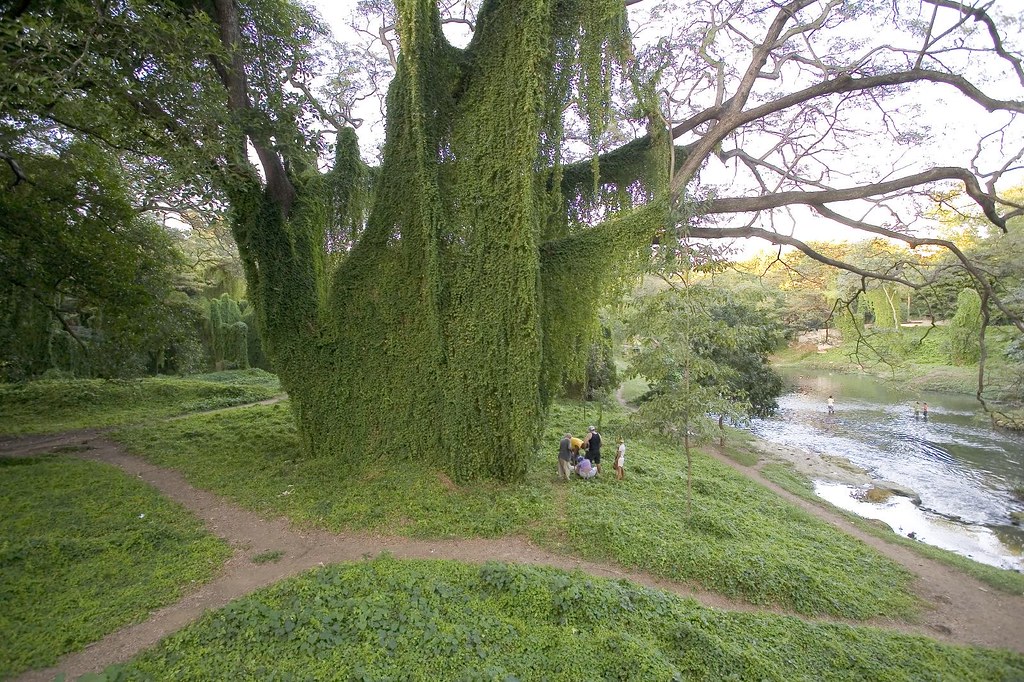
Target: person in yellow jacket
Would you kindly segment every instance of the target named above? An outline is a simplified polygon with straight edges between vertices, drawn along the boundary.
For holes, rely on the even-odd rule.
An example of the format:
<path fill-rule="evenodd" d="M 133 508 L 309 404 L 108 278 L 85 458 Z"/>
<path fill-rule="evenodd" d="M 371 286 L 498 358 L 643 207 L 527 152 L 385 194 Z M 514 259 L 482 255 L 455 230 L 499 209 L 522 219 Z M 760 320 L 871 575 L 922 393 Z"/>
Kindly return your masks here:
<path fill-rule="evenodd" d="M 572 454 L 572 461 L 574 466 L 578 462 L 580 455 L 580 451 L 583 445 L 583 440 L 576 437 L 570 437 L 570 450 Z"/>

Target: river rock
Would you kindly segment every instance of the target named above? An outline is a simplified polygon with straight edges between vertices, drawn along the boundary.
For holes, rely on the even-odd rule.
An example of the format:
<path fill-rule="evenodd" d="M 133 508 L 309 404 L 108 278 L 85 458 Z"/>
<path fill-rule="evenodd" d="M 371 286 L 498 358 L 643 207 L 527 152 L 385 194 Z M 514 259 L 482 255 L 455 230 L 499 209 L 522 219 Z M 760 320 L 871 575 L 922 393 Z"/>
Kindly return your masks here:
<path fill-rule="evenodd" d="M 913 490 L 908 487 L 895 482 L 882 480 L 873 482 L 876 488 L 890 492 L 895 495 L 905 497 L 911 500 L 913 504 L 920 506 L 922 501 L 919 495 Z"/>
<path fill-rule="evenodd" d="M 1024 511 L 1015 511 L 1010 513 L 1010 517 L 1012 525 L 1021 526 L 1024 522 Z"/>

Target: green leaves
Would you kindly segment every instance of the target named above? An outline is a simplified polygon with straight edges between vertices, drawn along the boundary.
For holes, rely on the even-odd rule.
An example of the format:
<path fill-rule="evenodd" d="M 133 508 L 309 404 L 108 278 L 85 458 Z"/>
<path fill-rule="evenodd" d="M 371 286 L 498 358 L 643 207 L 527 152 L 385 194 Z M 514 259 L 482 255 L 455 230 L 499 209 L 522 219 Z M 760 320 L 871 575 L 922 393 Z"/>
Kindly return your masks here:
<path fill-rule="evenodd" d="M 259 592 L 206 617 L 126 665 L 117 680 L 184 678 L 190 679 L 489 680 L 641 680 L 940 679 L 947 675 L 966 680 L 1005 679 L 1024 672 L 1024 660 L 1018 655 L 945 646 L 923 638 L 892 634 L 881 630 L 805 622 L 783 616 L 734 613 L 700 607 L 694 601 L 627 583 L 539 567 L 490 563 L 482 567 L 443 561 L 398 561 L 386 558 L 319 569 Z M 443 594 L 430 588 L 445 585 Z"/>
<path fill-rule="evenodd" d="M 20 466 L 4 466 L 0 475 L 0 600 L 4 605 L 0 626 L 5 638 L 0 650 L 0 675 L 5 678 L 23 670 L 53 664 L 59 656 L 97 640 L 105 634 L 144 617 L 151 610 L 176 600 L 187 587 L 209 580 L 231 551 L 226 545 L 205 532 L 197 520 L 147 486 L 110 466 L 53 455 L 20 460 L 4 460 Z"/>

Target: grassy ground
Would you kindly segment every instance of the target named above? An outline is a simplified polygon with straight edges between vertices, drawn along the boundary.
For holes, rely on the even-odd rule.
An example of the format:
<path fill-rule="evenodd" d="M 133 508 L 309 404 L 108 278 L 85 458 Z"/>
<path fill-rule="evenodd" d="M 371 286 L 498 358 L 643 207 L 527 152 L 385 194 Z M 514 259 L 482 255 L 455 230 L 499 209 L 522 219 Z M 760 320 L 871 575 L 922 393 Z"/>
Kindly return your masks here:
<path fill-rule="evenodd" d="M 191 376 L 187 378 L 157 377 L 134 380 L 72 380 L 38 381 L 21 384 L 0 384 L 0 433 L 13 435 L 54 432 L 74 429 L 124 424 L 264 400 L 280 393 L 280 385 L 276 376 L 260 370 L 248 370 Z"/>
<path fill-rule="evenodd" d="M 152 609 L 174 602 L 190 587 L 208 580 L 231 552 L 224 544 L 207 533 L 195 518 L 147 486 L 106 465 L 55 455 L 0 460 L 0 678 L 55 663 L 60 655 L 78 649 L 123 626 L 143 619 Z"/>
<path fill-rule="evenodd" d="M 218 492 L 253 510 L 335 530 L 352 529 L 421 537 L 527 534 L 546 545 L 597 559 L 611 559 L 680 581 L 687 581 L 759 604 L 777 604 L 806 613 L 868 618 L 878 614 L 911 617 L 915 608 L 908 591 L 909 575 L 891 562 L 821 522 L 780 501 L 776 496 L 700 454 L 695 462 L 694 518 L 686 519 L 684 464 L 681 454 L 657 445 L 629 442 L 627 480 L 615 481 L 608 471 L 596 481 L 564 484 L 555 481 L 556 444 L 564 431 L 581 432 L 586 424 L 581 407 L 569 404 L 554 406 L 546 439 L 552 446 L 532 463 L 526 483 L 512 486 L 485 484 L 454 488 L 437 472 L 398 464 L 356 473 L 333 467 L 329 461 L 303 460 L 287 405 L 277 405 L 220 413 L 122 430 L 117 437 L 151 462 L 181 470 L 194 485 Z M 623 412 L 606 408 L 603 431 L 609 446 L 623 430 Z"/>
<path fill-rule="evenodd" d="M 655 442 L 632 441 L 627 448 L 627 478 L 621 482 L 608 475 L 589 482 L 574 481 L 567 503 L 567 546 L 585 557 L 597 559 L 611 558 L 624 565 L 635 567 L 678 581 L 693 582 L 714 591 L 757 604 L 777 604 L 805 614 L 827 614 L 862 620 L 878 615 L 913 618 L 916 600 L 909 596 L 909 573 L 868 547 L 792 505 L 702 453 L 694 453 L 692 516 L 687 518 L 685 455 L 678 449 Z M 553 414 L 572 423 L 572 407 L 562 405 Z M 612 435 L 618 426 L 613 421 L 604 432 Z"/>
<path fill-rule="evenodd" d="M 649 390 L 649 383 L 642 377 L 633 377 L 622 382 L 620 394 L 623 400 L 630 403 L 634 401 Z"/>
<path fill-rule="evenodd" d="M 170 422 L 124 429 L 116 437 L 154 463 L 182 470 L 193 485 L 220 493 L 253 510 L 270 516 L 285 515 L 297 522 L 311 524 L 337 531 L 342 529 L 385 532 L 414 537 L 490 537 L 520 532 L 551 514 L 554 462 L 546 468 L 535 462 L 525 483 L 510 486 L 488 483 L 456 488 L 443 473 L 405 464 L 386 462 L 359 472 L 350 472 L 328 461 L 303 459 L 291 412 L 286 402 L 268 406 L 196 416 Z"/>
<path fill-rule="evenodd" d="M 787 465 L 781 464 L 769 464 L 762 469 L 762 475 L 790 492 L 843 515 L 860 529 L 886 541 L 906 547 L 921 555 L 953 567 L 1001 591 L 1011 594 L 1024 595 L 1024 575 L 1010 570 L 1006 570 L 980 563 L 956 553 L 904 537 L 896 533 L 887 525 L 881 522 L 873 521 L 833 507 L 814 494 L 812 483 Z"/>
<path fill-rule="evenodd" d="M 888 633 L 877 629 L 806 623 L 794 618 L 721 612 L 663 592 L 552 569 L 491 563 L 480 567 L 448 562 L 383 560 L 331 566 L 283 582 L 214 612 L 122 667 L 108 669 L 105 680 L 195 679 L 484 680 L 887 680 L 1007 680 L 1024 678 L 1024 657 L 1015 654 L 948 646 L 925 638 Z"/>

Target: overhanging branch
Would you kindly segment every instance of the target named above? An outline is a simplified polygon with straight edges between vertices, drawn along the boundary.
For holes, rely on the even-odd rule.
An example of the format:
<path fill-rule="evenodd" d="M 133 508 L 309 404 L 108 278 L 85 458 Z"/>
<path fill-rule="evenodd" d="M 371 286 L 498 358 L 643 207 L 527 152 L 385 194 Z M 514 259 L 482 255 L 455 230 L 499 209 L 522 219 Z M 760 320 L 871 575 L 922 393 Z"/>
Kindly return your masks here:
<path fill-rule="evenodd" d="M 987 218 L 1005 232 L 1006 228 L 1005 218 L 998 213 L 994 199 L 984 192 L 975 176 L 965 169 L 954 167 L 940 167 L 901 178 L 849 188 L 814 191 L 795 191 L 750 197 L 736 197 L 715 199 L 707 202 L 700 207 L 700 215 L 753 212 L 793 205 L 805 205 L 816 206 L 824 204 L 868 198 L 914 187 L 927 183 L 945 180 L 957 180 L 963 182 L 967 193 L 981 208 Z"/>
<path fill-rule="evenodd" d="M 852 264 L 825 256 L 806 243 L 793 237 L 768 230 L 751 226 L 735 228 L 690 227 L 686 231 L 687 236 L 706 239 L 741 238 L 759 238 L 775 244 L 791 246 L 799 250 L 812 259 L 827 265 L 854 273 L 867 278 L 889 281 L 907 286 L 914 289 L 920 288 L 922 284 L 914 283 L 902 277 L 885 273 L 866 270 Z"/>

